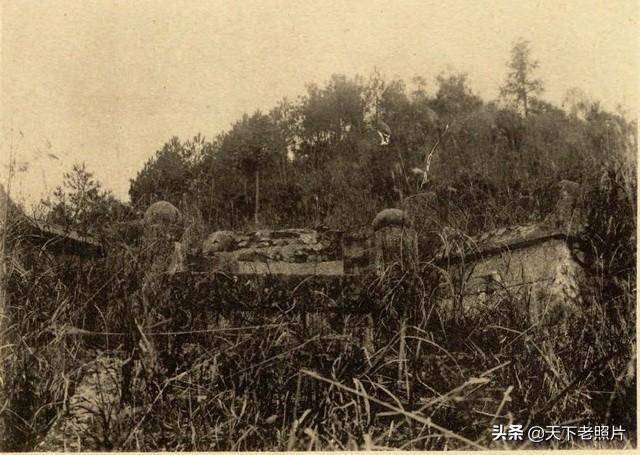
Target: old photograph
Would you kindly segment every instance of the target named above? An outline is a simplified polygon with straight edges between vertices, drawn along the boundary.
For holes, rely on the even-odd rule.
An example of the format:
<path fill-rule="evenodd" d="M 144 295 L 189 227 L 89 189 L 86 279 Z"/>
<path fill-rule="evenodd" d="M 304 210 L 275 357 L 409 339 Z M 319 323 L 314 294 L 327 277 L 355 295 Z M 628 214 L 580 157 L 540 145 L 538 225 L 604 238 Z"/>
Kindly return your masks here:
<path fill-rule="evenodd" d="M 312 451 L 590 449 L 637 449 L 636 289 L 639 12 L 638 0 L 420 0 L 231 1 L 6 0 L 0 3 L 0 452 Z"/>

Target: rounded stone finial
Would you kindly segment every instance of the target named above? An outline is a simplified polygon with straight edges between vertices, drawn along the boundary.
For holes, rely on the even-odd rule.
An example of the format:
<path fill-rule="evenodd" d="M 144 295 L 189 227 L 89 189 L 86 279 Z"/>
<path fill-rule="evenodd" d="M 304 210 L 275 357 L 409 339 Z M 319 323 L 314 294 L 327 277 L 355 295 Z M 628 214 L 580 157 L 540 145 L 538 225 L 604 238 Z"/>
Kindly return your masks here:
<path fill-rule="evenodd" d="M 164 224 L 173 225 L 180 223 L 182 217 L 180 211 L 172 204 L 166 201 L 159 201 L 150 205 L 145 212 L 144 217 L 144 225 Z"/>
<path fill-rule="evenodd" d="M 383 228 L 388 227 L 401 227 L 410 225 L 409 219 L 404 211 L 399 209 L 391 208 L 393 209 L 385 209 L 379 212 L 374 219 L 372 223 L 372 227 L 375 232 Z"/>

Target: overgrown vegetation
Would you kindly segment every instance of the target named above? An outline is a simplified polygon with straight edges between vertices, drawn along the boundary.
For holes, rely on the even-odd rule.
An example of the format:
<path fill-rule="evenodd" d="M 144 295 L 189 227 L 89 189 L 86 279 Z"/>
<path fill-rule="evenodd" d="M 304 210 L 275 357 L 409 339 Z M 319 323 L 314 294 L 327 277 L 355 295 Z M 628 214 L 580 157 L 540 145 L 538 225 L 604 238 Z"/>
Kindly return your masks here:
<path fill-rule="evenodd" d="M 214 140 L 173 138 L 151 158 L 130 185 L 131 207 L 114 200 L 82 165 L 74 168 L 48 205 L 48 220 L 92 231 L 110 245 L 108 258 L 90 261 L 52 255 L 29 247 L 20 228 L 8 230 L 10 251 L 22 268 L 8 267 L 9 319 L 3 323 L 0 441 L 4 450 L 31 450 L 51 427 L 58 412 L 63 409 L 97 351 L 110 353 L 124 364 L 115 407 L 103 405 L 84 449 L 153 450 L 190 450 L 423 449 L 504 448 L 490 437 L 494 424 L 591 424 L 624 426 L 631 444 L 636 445 L 635 349 L 636 291 L 636 124 L 583 97 L 569 96 L 566 111 L 534 97 L 541 87 L 532 76 L 524 93 L 511 83 L 516 105 L 486 102 L 471 92 L 464 75 L 440 75 L 433 95 L 419 79 L 412 91 L 400 80 L 388 81 L 375 72 L 370 78 L 335 76 L 323 86 L 309 85 L 307 93 L 295 101 L 284 101 L 267 113 L 248 114 Z M 133 218 L 157 199 L 173 202 L 187 217 L 187 232 L 194 236 L 225 228 L 319 226 L 355 231 L 368 225 L 378 210 L 393 206 L 411 207 L 423 243 L 420 269 L 409 272 L 392 266 L 382 275 L 315 283 L 269 279 L 245 282 L 224 276 L 175 275 L 170 283 L 154 274 L 162 245 L 125 241 L 111 222 Z M 497 293 L 482 312 L 447 315 L 439 305 L 442 277 L 428 255 L 445 227 L 470 235 L 484 230 L 544 219 L 553 209 L 553 186 L 563 179 L 581 182 L 587 223 L 581 235 L 588 278 L 580 314 L 547 328 L 530 328 L 519 310 L 526 295 Z M 392 130 L 391 144 L 380 147 L 373 120 L 382 118 Z M 316 307 L 330 307 L 332 312 L 321 325 L 306 322 Z M 526 45 L 520 42 L 513 71 L 528 71 Z M 591 447 L 599 443 L 551 441 L 550 447 Z M 425 155 L 435 149 L 427 183 L 422 185 Z M 370 312 L 376 324 L 372 337 L 360 328 Z M 352 316 L 346 317 L 335 302 L 347 302 Z M 507 448 L 533 445 L 511 442 Z"/>

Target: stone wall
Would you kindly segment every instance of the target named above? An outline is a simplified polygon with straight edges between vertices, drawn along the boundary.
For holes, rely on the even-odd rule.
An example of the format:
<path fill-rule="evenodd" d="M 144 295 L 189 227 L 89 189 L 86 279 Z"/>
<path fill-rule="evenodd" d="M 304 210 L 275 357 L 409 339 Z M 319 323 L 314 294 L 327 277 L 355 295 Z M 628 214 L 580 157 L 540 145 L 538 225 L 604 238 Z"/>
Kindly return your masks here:
<path fill-rule="evenodd" d="M 558 323 L 564 317 L 579 312 L 581 305 L 581 288 L 584 278 L 584 271 L 578 259 L 581 255 L 577 234 L 583 229 L 584 219 L 580 202 L 581 188 L 577 183 L 563 180 L 557 184 L 558 195 L 555 210 L 542 222 L 528 225 L 514 226 L 484 233 L 475 237 L 443 233 L 444 245 L 437 255 L 437 264 L 445 269 L 452 280 L 443 307 L 453 316 L 466 311 L 481 312 L 486 306 L 493 305 L 515 304 L 523 307 L 513 309 L 530 323 Z"/>
<path fill-rule="evenodd" d="M 563 238 L 553 237 L 522 245 L 517 245 L 470 258 L 466 261 L 462 258 L 455 263 L 449 265 L 448 270 L 454 281 L 455 291 L 461 299 L 462 307 L 454 308 L 452 299 L 446 299 L 445 308 L 450 311 L 482 312 L 484 308 L 492 305 L 508 303 L 522 306 L 512 309 L 516 314 L 520 314 L 530 323 L 556 323 L 569 314 L 579 311 L 580 301 L 580 285 L 583 278 L 583 270 L 575 259 L 570 242 Z"/>

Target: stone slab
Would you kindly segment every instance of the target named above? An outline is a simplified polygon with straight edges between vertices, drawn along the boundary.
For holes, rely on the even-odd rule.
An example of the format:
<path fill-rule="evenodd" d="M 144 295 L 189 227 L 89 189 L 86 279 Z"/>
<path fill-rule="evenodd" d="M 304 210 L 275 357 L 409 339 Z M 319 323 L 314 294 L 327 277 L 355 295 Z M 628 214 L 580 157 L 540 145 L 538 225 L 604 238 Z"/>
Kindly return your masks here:
<path fill-rule="evenodd" d="M 247 262 L 239 261 L 237 264 L 237 270 L 234 274 L 243 275 L 265 275 L 269 274 L 276 275 L 320 275 L 337 276 L 344 275 L 344 270 L 343 261 L 310 262 L 304 263 L 274 262 Z"/>

